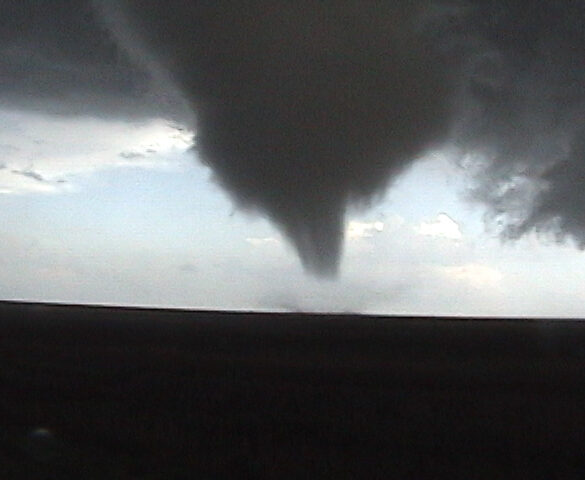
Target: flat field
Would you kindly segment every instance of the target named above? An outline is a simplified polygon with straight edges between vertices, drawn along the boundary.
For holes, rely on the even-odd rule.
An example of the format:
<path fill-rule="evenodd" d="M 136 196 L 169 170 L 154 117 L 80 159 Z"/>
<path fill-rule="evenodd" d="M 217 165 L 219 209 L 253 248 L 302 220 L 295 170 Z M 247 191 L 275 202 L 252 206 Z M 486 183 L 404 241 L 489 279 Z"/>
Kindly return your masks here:
<path fill-rule="evenodd" d="M 499 319 L 454 319 L 183 311 L 53 305 L 0 302 L 0 478 L 5 479 L 363 479 L 583 479 L 585 468 L 585 323 L 580 321 Z"/>

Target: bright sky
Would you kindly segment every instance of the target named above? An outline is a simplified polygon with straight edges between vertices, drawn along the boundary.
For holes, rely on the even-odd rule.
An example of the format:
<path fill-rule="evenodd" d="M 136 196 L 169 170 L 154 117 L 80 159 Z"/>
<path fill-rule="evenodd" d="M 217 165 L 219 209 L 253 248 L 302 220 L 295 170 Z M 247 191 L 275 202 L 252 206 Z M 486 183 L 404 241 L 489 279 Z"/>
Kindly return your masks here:
<path fill-rule="evenodd" d="M 4 248 L 0 261 L 0 299 L 221 309 L 331 311 L 395 314 L 542 316 L 576 317 L 585 315 L 585 255 L 571 245 L 561 246 L 533 235 L 516 242 L 504 244 L 484 228 L 481 208 L 462 200 L 465 184 L 462 174 L 450 162 L 448 152 L 430 154 L 396 182 L 385 199 L 368 210 L 349 214 L 341 273 L 337 280 L 319 280 L 305 274 L 294 251 L 274 227 L 264 219 L 236 209 L 190 150 L 190 133 L 162 119 L 133 123 L 82 117 L 50 117 L 35 113 L 0 110 L 0 243 Z"/>

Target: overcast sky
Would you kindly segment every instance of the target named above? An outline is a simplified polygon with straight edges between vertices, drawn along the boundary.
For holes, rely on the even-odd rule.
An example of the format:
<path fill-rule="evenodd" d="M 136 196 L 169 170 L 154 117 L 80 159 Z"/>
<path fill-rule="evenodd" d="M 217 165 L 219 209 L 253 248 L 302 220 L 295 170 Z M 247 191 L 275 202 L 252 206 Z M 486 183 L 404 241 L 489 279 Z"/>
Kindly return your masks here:
<path fill-rule="evenodd" d="M 392 314 L 579 317 L 585 316 L 585 254 L 575 246 L 583 242 L 580 131 L 577 106 L 560 111 L 555 104 L 527 102 L 527 89 L 538 95 L 545 86 L 523 78 L 524 90 L 510 80 L 517 74 L 503 56 L 526 61 L 522 75 L 534 67 L 515 45 L 490 44 L 493 65 L 484 50 L 472 81 L 482 91 L 473 102 L 462 94 L 456 104 L 474 104 L 452 122 L 441 96 L 452 99 L 455 82 L 430 66 L 422 78 L 399 88 L 382 87 L 374 94 L 353 91 L 354 86 L 375 86 L 378 78 L 359 73 L 345 84 L 346 72 L 335 64 L 320 72 L 321 51 L 301 42 L 283 46 L 278 60 L 258 54 L 255 42 L 240 48 L 251 56 L 257 55 L 278 75 L 288 71 L 287 54 L 293 57 L 297 43 L 310 60 L 295 65 L 305 73 L 301 83 L 311 85 L 309 97 L 290 79 L 285 94 L 300 95 L 298 103 L 263 93 L 272 86 L 270 77 L 253 86 L 257 70 L 244 68 L 236 82 L 229 70 L 236 60 L 225 60 L 226 72 L 192 54 L 209 79 L 190 70 L 188 49 L 169 60 L 160 53 L 191 36 L 184 23 L 166 45 L 152 47 L 143 25 L 157 31 L 156 16 L 141 18 L 131 27 L 112 5 L 125 5 L 130 12 L 137 2 L 91 2 L 59 0 L 45 13 L 47 3 L 32 1 L 0 9 L 13 23 L 0 31 L 0 299 L 55 302 L 249 310 L 333 311 Z M 387 41 L 412 64 L 398 67 L 376 57 L 380 75 L 410 79 L 428 60 L 424 42 L 405 51 L 394 7 L 382 12 L 364 10 L 349 37 L 361 39 L 375 17 L 370 44 L 365 39 L 353 61 Z M 337 24 L 318 8 L 330 30 L 311 26 L 310 34 L 335 45 Z M 502 102 L 488 103 L 487 88 L 504 89 L 510 102 L 523 106 L 512 114 Z M 545 66 L 540 73 L 558 91 L 582 77 L 558 80 Z M 352 98 L 340 103 L 317 87 L 331 75 L 336 94 Z M 290 11 L 283 28 L 305 23 L 305 11 Z M 241 11 L 227 15 L 235 32 L 250 25 L 240 23 Z M 566 38 L 551 37 L 542 52 L 554 51 Z M 571 65 L 575 52 L 553 61 L 557 69 Z M 337 112 L 335 117 L 305 118 L 319 114 L 314 105 Z M 219 100 L 245 98 L 237 109 Z M 394 102 L 388 111 L 374 108 L 380 100 Z M 420 12 L 405 11 L 402 21 L 409 22 Z M 266 131 L 278 136 L 263 149 Z M 267 117 L 256 118 L 255 106 L 262 105 Z M 59 11 L 62 25 L 54 30 L 53 20 Z M 451 121 L 447 142 L 442 124 Z M 538 31 L 536 19 L 525 35 Z M 413 110 L 417 121 L 403 120 Z M 270 22 L 285 21 L 276 12 Z M 153 12 L 165 2 L 152 1 Z M 538 0 L 549 10 L 554 3 Z M 427 101 L 435 90 L 439 100 Z M 382 150 L 391 160 L 377 158 Z M 558 101 L 551 93 L 545 102 Z M 337 45 L 328 54 L 338 56 Z M 348 134 L 356 150 L 345 141 Z"/>

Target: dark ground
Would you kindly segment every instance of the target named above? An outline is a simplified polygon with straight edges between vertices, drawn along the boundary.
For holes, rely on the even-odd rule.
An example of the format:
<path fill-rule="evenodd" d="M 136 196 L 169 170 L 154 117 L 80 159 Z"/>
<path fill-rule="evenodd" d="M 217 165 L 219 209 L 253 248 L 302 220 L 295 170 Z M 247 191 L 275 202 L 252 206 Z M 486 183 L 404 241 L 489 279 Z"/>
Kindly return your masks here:
<path fill-rule="evenodd" d="M 52 479 L 395 479 L 585 479 L 585 323 L 564 321 L 451 320 L 289 314 L 241 314 L 52 306 L 0 303 L 0 479 Z"/>

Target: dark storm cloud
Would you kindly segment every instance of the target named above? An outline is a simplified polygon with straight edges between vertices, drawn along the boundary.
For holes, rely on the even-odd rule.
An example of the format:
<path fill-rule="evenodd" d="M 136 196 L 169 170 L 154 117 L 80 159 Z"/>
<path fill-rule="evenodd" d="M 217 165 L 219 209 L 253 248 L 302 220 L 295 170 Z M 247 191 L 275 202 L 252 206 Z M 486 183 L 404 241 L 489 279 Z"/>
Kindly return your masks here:
<path fill-rule="evenodd" d="M 124 52 L 111 37 L 89 0 L 13 0 L 0 2 L 0 106 L 11 108 L 21 108 L 61 114 L 112 115 L 128 117 L 143 117 L 171 111 L 172 104 L 157 91 L 150 74 L 132 63 Z"/>
<path fill-rule="evenodd" d="M 154 55 L 169 72 L 195 111 L 197 120 L 196 149 L 240 207 L 261 211 L 280 227 L 295 246 L 305 267 L 316 274 L 336 274 L 341 253 L 345 212 L 349 203 L 367 203 L 378 194 L 414 159 L 439 140 L 446 131 L 445 117 L 449 108 L 446 76 L 425 37 L 420 32 L 424 2 L 316 1 L 196 2 L 130 0 L 122 2 L 100 2 L 121 40 L 129 37 L 126 29 L 132 30 L 130 50 L 135 54 Z"/>
<path fill-rule="evenodd" d="M 1 3 L 1 16 L 12 20 L 0 25 L 0 102 L 81 113 L 152 115 L 168 112 L 179 122 L 185 119 L 176 100 L 165 101 L 164 89 L 179 90 L 196 118 L 196 149 L 240 208 L 263 212 L 288 236 L 309 272 L 335 274 L 342 251 L 344 217 L 348 206 L 373 202 L 420 154 L 446 141 L 455 142 L 467 160 L 477 158 L 474 197 L 488 205 L 491 215 L 506 223 L 504 235 L 515 238 L 533 230 L 553 230 L 560 240 L 568 236 L 585 246 L 585 159 L 585 2 L 578 0 L 455 0 L 451 1 L 297 0 L 216 1 L 144 0 L 25 0 Z"/>
<path fill-rule="evenodd" d="M 570 236 L 583 247 L 585 240 L 585 2 L 544 0 L 520 1 L 492 1 L 479 1 L 459 21 L 460 45 L 466 44 L 462 98 L 458 117 L 457 140 L 467 154 L 482 154 L 474 196 L 489 206 L 491 215 L 504 223 L 504 236 L 516 238 L 530 231 L 552 231 L 560 240 Z"/>

